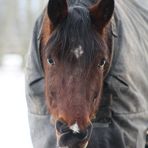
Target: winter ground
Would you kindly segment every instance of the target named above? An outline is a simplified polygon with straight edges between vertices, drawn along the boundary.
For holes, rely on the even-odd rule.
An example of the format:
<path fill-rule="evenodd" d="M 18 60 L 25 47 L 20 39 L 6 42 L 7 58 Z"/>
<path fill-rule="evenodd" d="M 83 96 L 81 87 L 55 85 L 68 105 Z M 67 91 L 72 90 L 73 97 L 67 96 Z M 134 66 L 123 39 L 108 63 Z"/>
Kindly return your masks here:
<path fill-rule="evenodd" d="M 15 55 L 11 56 L 12 55 L 9 55 L 5 56 L 2 63 L 3 63 L 2 67 L 0 69 L 0 140 L 0 147 L 3 148 L 11 148 L 9 147 L 16 148 L 32 148 L 29 132 L 28 122 L 27 115 L 27 109 L 24 90 L 24 74 L 22 70 L 20 68 L 21 59 L 19 56 Z"/>

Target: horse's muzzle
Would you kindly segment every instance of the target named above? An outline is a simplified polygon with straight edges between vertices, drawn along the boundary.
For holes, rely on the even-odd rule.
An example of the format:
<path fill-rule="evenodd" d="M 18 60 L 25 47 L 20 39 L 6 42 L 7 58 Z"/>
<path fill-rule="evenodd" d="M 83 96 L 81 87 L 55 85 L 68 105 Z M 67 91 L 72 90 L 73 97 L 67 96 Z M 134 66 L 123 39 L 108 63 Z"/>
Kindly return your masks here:
<path fill-rule="evenodd" d="M 77 132 L 75 132 L 70 128 L 67 126 L 67 124 L 61 121 L 57 121 L 56 124 L 57 137 L 58 147 L 65 148 L 63 147 L 68 148 L 85 148 L 87 145 L 88 141 L 90 138 L 92 131 L 92 125 L 90 124 L 85 130 Z"/>

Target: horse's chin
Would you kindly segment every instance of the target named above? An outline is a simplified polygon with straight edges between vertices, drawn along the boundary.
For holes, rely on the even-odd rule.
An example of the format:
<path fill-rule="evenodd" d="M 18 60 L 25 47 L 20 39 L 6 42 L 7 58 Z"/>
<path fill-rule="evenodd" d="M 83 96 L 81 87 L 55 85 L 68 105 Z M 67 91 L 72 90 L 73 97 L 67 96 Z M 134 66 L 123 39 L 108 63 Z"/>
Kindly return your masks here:
<path fill-rule="evenodd" d="M 80 139 L 77 139 L 74 135 L 69 132 L 68 132 L 66 133 L 65 133 L 61 135 L 57 135 L 57 147 L 60 148 L 87 148 L 88 143 L 88 139 L 83 138 L 85 139 L 81 141 L 78 140 Z"/>

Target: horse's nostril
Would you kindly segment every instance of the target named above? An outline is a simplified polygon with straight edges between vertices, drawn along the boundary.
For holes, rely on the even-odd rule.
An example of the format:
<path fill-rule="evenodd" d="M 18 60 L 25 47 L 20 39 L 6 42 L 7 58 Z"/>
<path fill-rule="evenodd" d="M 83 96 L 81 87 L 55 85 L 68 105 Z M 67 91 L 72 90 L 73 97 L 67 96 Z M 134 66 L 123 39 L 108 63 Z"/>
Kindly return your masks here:
<path fill-rule="evenodd" d="M 56 130 L 61 134 L 69 132 L 69 129 L 66 123 L 60 120 L 57 120 L 56 123 Z"/>

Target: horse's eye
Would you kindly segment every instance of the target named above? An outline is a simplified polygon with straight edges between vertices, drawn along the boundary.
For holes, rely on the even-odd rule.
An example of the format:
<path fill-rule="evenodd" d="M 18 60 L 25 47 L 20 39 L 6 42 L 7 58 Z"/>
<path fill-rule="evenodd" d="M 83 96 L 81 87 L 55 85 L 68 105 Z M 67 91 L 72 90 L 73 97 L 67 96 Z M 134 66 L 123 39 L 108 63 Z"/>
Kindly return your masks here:
<path fill-rule="evenodd" d="M 106 63 L 106 59 L 103 58 L 98 65 L 99 68 L 104 68 L 104 67 Z"/>
<path fill-rule="evenodd" d="M 47 61 L 48 64 L 50 65 L 54 65 L 55 63 L 53 59 L 52 58 L 48 58 Z"/>

